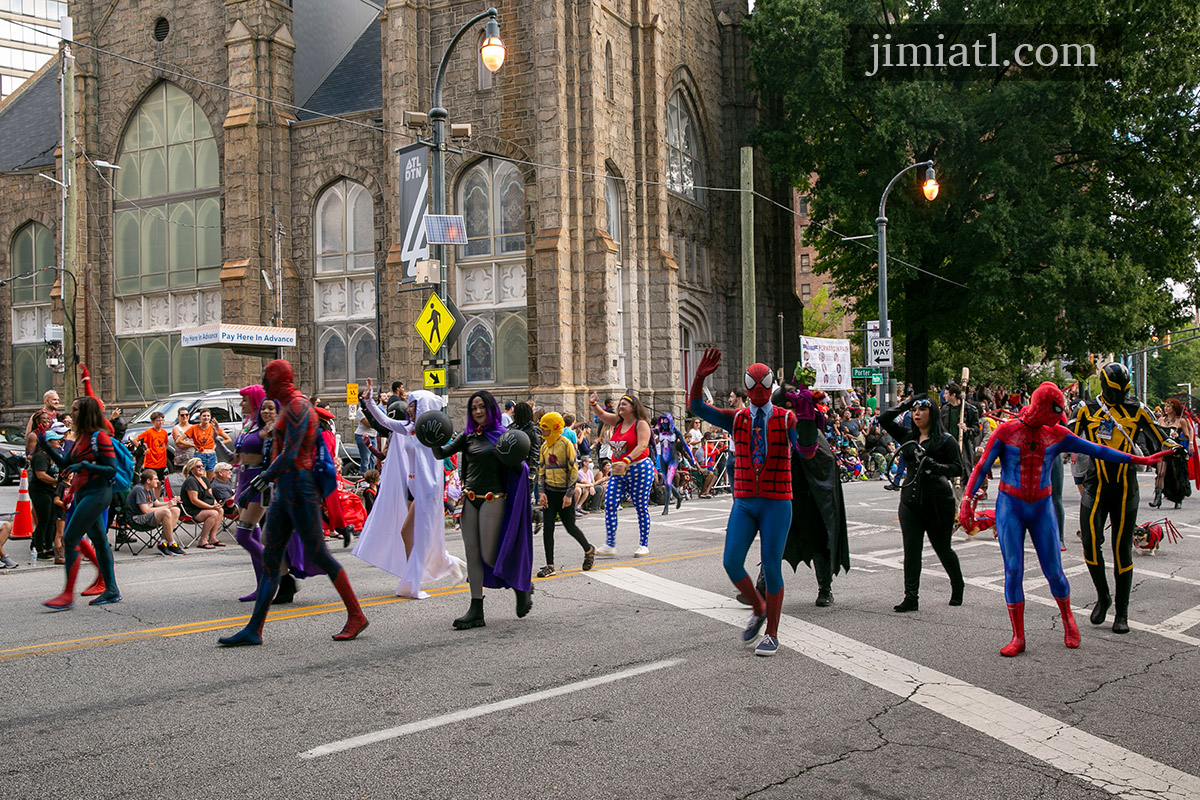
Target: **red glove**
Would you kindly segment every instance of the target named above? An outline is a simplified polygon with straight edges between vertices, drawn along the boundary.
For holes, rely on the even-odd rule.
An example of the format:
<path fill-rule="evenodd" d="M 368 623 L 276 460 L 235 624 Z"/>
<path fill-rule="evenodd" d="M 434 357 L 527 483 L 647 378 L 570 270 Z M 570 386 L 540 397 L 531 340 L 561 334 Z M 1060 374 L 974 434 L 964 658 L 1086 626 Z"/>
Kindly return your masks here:
<path fill-rule="evenodd" d="M 964 497 L 960 505 L 958 520 L 960 526 L 964 530 L 968 531 L 973 530 L 975 526 L 974 513 L 974 505 L 969 498 Z"/>
<path fill-rule="evenodd" d="M 1154 465 L 1164 460 L 1175 453 L 1176 448 L 1165 448 L 1149 456 L 1143 456 L 1131 455 L 1131 463 L 1141 466 Z"/>
<path fill-rule="evenodd" d="M 721 353 L 717 348 L 709 348 L 705 352 L 698 366 L 693 380 L 689 397 L 689 409 L 692 402 L 700 401 L 703 397 L 703 385 L 706 378 L 718 369 L 720 363 Z"/>

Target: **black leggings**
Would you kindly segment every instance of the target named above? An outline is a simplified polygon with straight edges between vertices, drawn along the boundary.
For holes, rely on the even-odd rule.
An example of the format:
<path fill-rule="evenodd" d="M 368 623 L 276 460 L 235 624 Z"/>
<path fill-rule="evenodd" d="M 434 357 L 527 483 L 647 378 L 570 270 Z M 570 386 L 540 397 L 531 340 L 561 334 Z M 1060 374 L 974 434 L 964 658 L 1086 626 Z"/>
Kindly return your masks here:
<path fill-rule="evenodd" d="M 36 526 L 32 536 L 32 545 L 39 553 L 48 552 L 53 549 L 56 517 L 53 494 L 36 491 L 30 491 L 28 493 L 36 520 Z"/>
<path fill-rule="evenodd" d="M 922 564 L 922 555 L 925 536 L 927 535 L 953 586 L 961 586 L 964 582 L 958 558 L 952 549 L 951 542 L 955 513 L 953 496 L 928 499 L 915 507 L 902 502 L 899 506 L 899 517 L 903 540 L 903 565 L 905 598 L 918 598 Z"/>
<path fill-rule="evenodd" d="M 566 493 L 552 490 L 545 490 L 548 506 L 543 512 L 544 525 L 543 530 L 544 544 L 547 564 L 555 564 L 554 549 L 554 531 L 556 519 L 560 517 L 564 527 L 567 531 L 581 546 L 586 554 L 592 547 L 576 523 L 574 504 L 564 507 L 563 503 Z"/>

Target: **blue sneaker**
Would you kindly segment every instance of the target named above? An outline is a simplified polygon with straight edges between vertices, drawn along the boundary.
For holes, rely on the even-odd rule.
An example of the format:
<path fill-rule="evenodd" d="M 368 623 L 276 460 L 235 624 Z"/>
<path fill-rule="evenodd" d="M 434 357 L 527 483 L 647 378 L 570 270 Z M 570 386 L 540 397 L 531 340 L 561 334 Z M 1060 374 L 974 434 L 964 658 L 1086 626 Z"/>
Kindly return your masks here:
<path fill-rule="evenodd" d="M 766 657 L 773 656 L 777 651 L 779 647 L 777 639 L 768 634 L 762 637 L 755 648 L 754 652 L 756 656 L 762 656 Z"/>
<path fill-rule="evenodd" d="M 742 635 L 743 644 L 748 645 L 754 644 L 765 622 L 765 615 L 757 615 L 752 613 Z"/>

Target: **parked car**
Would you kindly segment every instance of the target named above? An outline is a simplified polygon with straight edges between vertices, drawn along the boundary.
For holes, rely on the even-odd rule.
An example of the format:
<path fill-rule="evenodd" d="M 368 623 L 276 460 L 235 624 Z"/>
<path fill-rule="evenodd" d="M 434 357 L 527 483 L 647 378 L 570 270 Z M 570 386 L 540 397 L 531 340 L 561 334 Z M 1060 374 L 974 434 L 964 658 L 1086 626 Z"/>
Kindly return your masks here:
<path fill-rule="evenodd" d="M 25 467 L 27 463 L 25 452 L 25 435 L 21 429 L 0 429 L 0 485 L 7 485 L 16 481 L 19 477 L 21 469 Z"/>
<path fill-rule="evenodd" d="M 189 422 L 198 423 L 201 410 L 209 410 L 215 422 L 234 440 L 242 427 L 241 397 L 238 389 L 227 388 L 198 392 L 175 393 L 162 400 L 152 402 L 129 421 L 124 441 L 133 449 L 137 436 L 152 426 L 151 417 L 154 412 L 161 411 L 164 415 L 164 428 L 169 431 L 176 424 L 180 407 L 189 409 Z M 175 453 L 174 441 L 168 441 L 168 464 L 173 466 Z"/>

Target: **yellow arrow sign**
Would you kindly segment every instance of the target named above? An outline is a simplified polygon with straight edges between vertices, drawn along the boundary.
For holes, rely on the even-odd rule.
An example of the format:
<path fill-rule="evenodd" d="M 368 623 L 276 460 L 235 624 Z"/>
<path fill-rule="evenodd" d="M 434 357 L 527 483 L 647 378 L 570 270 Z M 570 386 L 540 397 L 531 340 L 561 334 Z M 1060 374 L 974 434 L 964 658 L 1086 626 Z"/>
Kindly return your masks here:
<path fill-rule="evenodd" d="M 446 387 L 445 368 L 435 368 L 424 370 L 424 389 L 441 389 Z"/>
<path fill-rule="evenodd" d="M 444 340 L 449 337 L 450 332 L 456 324 L 456 319 L 436 293 L 431 295 L 415 323 L 415 328 L 423 341 L 433 354 L 437 354 Z"/>

